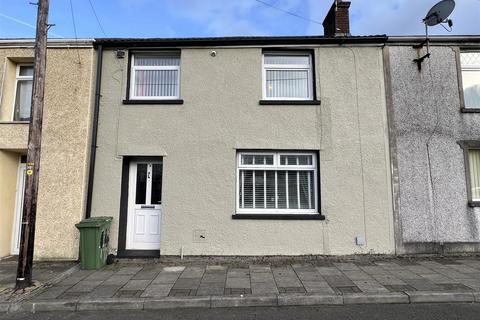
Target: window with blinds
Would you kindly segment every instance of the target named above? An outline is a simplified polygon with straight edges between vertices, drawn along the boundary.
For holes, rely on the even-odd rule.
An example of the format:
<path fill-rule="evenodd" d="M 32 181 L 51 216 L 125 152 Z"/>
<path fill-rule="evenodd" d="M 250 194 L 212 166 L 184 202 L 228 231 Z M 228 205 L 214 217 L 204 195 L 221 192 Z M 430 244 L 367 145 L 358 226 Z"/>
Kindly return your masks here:
<path fill-rule="evenodd" d="M 480 201 L 480 149 L 469 149 L 468 152 L 469 174 L 470 174 L 471 201 L 475 202 Z"/>
<path fill-rule="evenodd" d="M 462 78 L 464 100 L 465 102 L 465 108 L 472 109 L 480 109 L 480 52 L 460 52 L 460 59 Z"/>
<path fill-rule="evenodd" d="M 180 53 L 176 52 L 159 52 L 155 53 L 136 53 L 132 55 L 131 69 L 130 98 L 135 99 L 178 99 L 180 95 Z"/>
<path fill-rule="evenodd" d="M 317 194 L 317 162 L 315 153 L 296 153 L 274 152 L 267 153 L 259 152 L 239 152 L 237 160 L 237 176 L 238 180 L 237 201 L 237 213 L 298 213 L 302 214 L 309 213 L 318 213 L 317 207 L 318 203 Z"/>
<path fill-rule="evenodd" d="M 16 74 L 16 87 L 13 120 L 16 121 L 29 121 L 31 112 L 31 104 L 33 81 L 33 75 L 34 69 L 32 65 L 17 65 Z"/>
<path fill-rule="evenodd" d="M 267 100 L 313 100 L 313 82 L 311 60 L 311 55 L 306 53 L 284 54 L 265 53 L 263 56 L 263 98 Z"/>

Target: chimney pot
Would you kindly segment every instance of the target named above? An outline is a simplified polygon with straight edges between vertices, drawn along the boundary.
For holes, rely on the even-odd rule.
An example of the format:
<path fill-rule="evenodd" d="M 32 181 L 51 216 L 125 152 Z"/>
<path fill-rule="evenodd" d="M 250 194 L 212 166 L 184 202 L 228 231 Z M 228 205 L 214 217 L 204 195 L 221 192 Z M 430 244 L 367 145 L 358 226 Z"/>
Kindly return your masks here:
<path fill-rule="evenodd" d="M 324 36 L 327 37 L 350 36 L 349 15 L 349 10 L 351 3 L 350 1 L 335 0 L 325 18 L 323 22 L 324 32 Z"/>

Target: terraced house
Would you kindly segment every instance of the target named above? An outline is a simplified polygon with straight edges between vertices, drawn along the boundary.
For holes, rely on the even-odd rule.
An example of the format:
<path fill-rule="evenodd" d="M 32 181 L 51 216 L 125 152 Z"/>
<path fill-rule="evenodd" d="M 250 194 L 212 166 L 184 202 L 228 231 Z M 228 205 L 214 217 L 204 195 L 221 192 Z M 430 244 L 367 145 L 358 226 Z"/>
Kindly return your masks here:
<path fill-rule="evenodd" d="M 78 233 L 74 225 L 84 216 L 87 177 L 91 115 L 94 56 L 92 40 L 49 40 L 47 52 L 47 65 L 42 145 L 35 247 L 35 260 L 76 260 L 78 256 Z M 33 69 L 33 40 L 0 40 L 0 212 L 0 257 L 18 253 L 23 196 L 26 155 L 31 97 Z"/>
<path fill-rule="evenodd" d="M 169 39 L 96 39 L 95 44 L 99 60 L 93 138 L 96 152 L 92 155 L 90 196 L 87 201 L 87 216 L 114 216 L 110 244 L 118 257 L 173 255 L 275 255 L 379 253 L 395 253 L 383 52 L 385 36 L 354 37 L 349 34 L 348 10 L 350 3 L 336 1 L 325 20 L 325 37 L 248 37 Z"/>
<path fill-rule="evenodd" d="M 385 49 L 388 108 L 390 117 L 391 156 L 393 172 L 394 209 L 397 253 L 441 252 L 475 252 L 479 250 L 480 232 L 480 112 L 480 36 L 464 36 L 442 37 L 430 37 L 430 58 L 421 63 L 421 71 L 413 60 L 426 53 L 426 47 L 414 49 L 426 39 L 422 37 L 390 37 Z"/>

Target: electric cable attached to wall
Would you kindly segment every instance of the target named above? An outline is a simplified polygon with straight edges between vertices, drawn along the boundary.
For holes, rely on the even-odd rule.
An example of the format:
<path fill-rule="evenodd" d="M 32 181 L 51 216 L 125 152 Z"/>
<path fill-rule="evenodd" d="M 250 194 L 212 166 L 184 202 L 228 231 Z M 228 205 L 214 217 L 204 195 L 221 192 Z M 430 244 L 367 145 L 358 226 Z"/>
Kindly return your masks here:
<path fill-rule="evenodd" d="M 435 186 L 433 178 L 433 173 L 431 159 L 430 148 L 430 144 L 431 140 L 436 133 L 440 122 L 440 117 L 438 107 L 438 103 L 435 103 L 435 112 L 436 120 L 435 125 L 428 138 L 426 142 L 427 160 L 428 169 L 429 175 L 429 179 L 432 195 L 433 217 L 434 217 L 433 221 L 434 231 L 434 238 L 435 242 L 443 242 L 438 239 L 437 217 L 436 204 L 436 193 Z M 430 91 L 432 94 L 434 89 L 433 82 L 433 78 L 431 65 L 431 61 L 432 60 L 428 59 L 428 63 L 430 82 Z"/>
<path fill-rule="evenodd" d="M 357 116 L 358 132 L 359 145 L 360 153 L 360 158 L 362 174 L 362 190 L 363 212 L 364 234 L 365 239 L 365 243 L 368 247 L 368 242 L 366 222 L 366 215 L 365 186 L 364 167 L 363 150 L 362 146 L 361 127 L 359 104 L 359 96 L 358 81 L 357 58 L 355 52 L 351 47 L 347 47 L 352 53 L 353 57 L 355 72 L 355 81 L 356 99 L 355 103 L 356 103 Z"/>

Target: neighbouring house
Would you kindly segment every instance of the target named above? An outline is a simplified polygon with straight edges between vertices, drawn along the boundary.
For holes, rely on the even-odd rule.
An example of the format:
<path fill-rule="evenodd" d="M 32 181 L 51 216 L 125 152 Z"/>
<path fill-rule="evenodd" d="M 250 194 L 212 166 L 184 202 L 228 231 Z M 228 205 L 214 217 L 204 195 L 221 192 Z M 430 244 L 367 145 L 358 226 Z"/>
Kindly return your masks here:
<path fill-rule="evenodd" d="M 376 253 L 390 254 L 395 252 L 383 50 L 387 38 L 383 36 L 351 37 L 348 25 L 348 2 L 335 2 L 324 22 L 326 36 L 284 37 L 249 37 L 162 39 L 96 39 L 99 65 L 95 124 L 92 139 L 96 147 L 92 159 L 92 196 L 87 199 L 87 216 L 114 216 L 110 244 L 114 253 L 121 257 L 173 255 L 279 255 Z"/>
<path fill-rule="evenodd" d="M 426 46 L 419 49 L 413 48 L 424 41 L 425 37 L 389 37 L 385 51 L 386 81 L 390 134 L 390 143 L 393 173 L 394 209 L 397 253 L 468 252 L 480 250 L 480 61 L 480 36 L 462 36 L 444 37 L 430 37 L 430 58 L 422 62 L 420 71 L 414 60 L 426 53 Z"/>
<path fill-rule="evenodd" d="M 91 112 L 95 54 L 91 40 L 49 40 L 48 44 L 41 163 L 39 183 L 38 208 L 36 220 L 35 260 L 73 260 L 78 258 L 78 233 L 74 225 L 84 216 L 87 185 L 87 165 L 90 148 Z M 0 257 L 18 254 L 23 198 L 26 152 L 29 126 L 33 69 L 34 39 L 5 39 L 0 41 L 0 245 Z"/>

